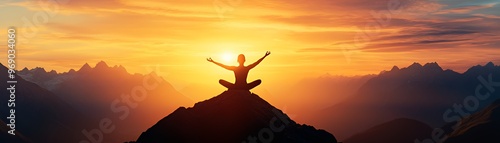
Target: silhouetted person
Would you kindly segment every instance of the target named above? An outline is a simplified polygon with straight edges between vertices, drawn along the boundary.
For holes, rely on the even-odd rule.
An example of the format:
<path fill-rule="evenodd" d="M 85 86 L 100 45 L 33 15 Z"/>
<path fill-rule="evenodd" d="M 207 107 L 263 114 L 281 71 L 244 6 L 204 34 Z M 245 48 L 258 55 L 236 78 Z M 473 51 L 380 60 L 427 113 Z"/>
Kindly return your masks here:
<path fill-rule="evenodd" d="M 253 68 L 259 64 L 263 59 L 269 55 L 270 55 L 270 51 L 267 51 L 265 55 L 266 56 L 264 56 L 254 63 L 244 67 L 245 57 L 242 53 L 238 56 L 238 60 L 239 66 L 228 66 L 214 61 L 210 58 L 207 58 L 207 61 L 211 62 L 224 68 L 228 70 L 232 70 L 234 72 L 235 76 L 235 82 L 234 84 L 222 79 L 219 80 L 219 83 L 225 87 L 229 89 L 242 90 L 249 90 L 261 84 L 261 80 L 259 79 L 249 83 L 248 84 L 246 80 L 248 75 L 249 70 Z"/>

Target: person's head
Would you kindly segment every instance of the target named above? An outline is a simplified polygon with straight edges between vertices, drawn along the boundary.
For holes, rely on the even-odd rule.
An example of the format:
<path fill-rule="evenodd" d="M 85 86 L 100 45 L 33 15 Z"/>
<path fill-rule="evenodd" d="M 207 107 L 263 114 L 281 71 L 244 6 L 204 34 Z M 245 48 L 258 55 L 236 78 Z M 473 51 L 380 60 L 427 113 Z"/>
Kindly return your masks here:
<path fill-rule="evenodd" d="M 238 60 L 238 63 L 243 64 L 245 61 L 245 56 L 243 54 L 239 54 L 238 58 L 237 62 Z"/>

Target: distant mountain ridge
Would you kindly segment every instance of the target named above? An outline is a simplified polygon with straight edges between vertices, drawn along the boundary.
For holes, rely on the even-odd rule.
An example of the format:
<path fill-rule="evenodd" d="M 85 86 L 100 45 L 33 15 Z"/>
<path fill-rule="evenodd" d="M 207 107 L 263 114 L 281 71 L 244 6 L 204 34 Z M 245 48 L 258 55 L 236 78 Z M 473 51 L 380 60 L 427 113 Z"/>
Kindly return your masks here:
<path fill-rule="evenodd" d="M 78 130 L 97 128 L 101 119 L 105 118 L 109 118 L 115 121 L 116 129 L 110 134 L 106 135 L 103 142 L 122 142 L 137 138 L 143 130 L 152 125 L 158 120 L 173 111 L 180 106 L 190 105 L 194 102 L 180 93 L 169 83 L 164 79 L 153 72 L 146 74 L 131 74 L 122 66 L 109 66 L 104 61 L 100 61 L 92 68 L 87 62 L 78 70 L 70 70 L 64 73 L 48 72 L 43 68 L 25 69 L 18 72 L 20 76 L 49 90 L 81 112 L 86 116 L 95 121 L 89 121 L 89 126 Z"/>
<path fill-rule="evenodd" d="M 117 75 L 125 75 L 129 74 L 125 68 L 122 65 L 110 67 L 103 61 L 99 61 L 93 69 L 87 62 L 77 71 L 71 68 L 68 72 L 58 73 L 54 70 L 48 72 L 42 67 L 37 67 L 32 69 L 24 68 L 17 73 L 27 80 L 36 83 L 45 88 L 51 90 L 55 89 L 62 81 L 68 80 L 75 77 L 75 76 L 90 75 L 114 74 Z M 106 73 L 100 73 L 104 71 Z"/>
<path fill-rule="evenodd" d="M 473 66 L 463 73 L 458 73 L 449 69 L 444 70 L 436 63 L 429 63 L 422 65 L 418 63 L 414 63 L 407 67 L 403 68 L 394 67 L 389 71 L 384 71 L 367 81 L 364 85 L 360 87 L 356 94 L 335 105 L 313 114 L 310 118 L 313 125 L 324 128 L 333 133 L 340 139 L 344 139 L 362 130 L 365 130 L 372 126 L 398 118 L 407 118 L 419 120 L 434 127 L 439 127 L 445 124 L 442 118 L 444 112 L 448 109 L 453 108 L 454 104 L 459 103 L 463 104 L 464 98 L 470 95 L 474 95 L 477 86 L 483 84 L 477 79 L 480 77 L 487 80 L 490 74 L 493 81 L 500 81 L 500 66 L 496 66 L 491 62 L 486 63 L 488 64 Z M 491 103 L 500 96 L 500 92 L 495 92 L 489 100 L 482 101 L 477 111 L 470 111 L 475 113 Z M 344 109 L 350 109 L 348 112 Z"/>

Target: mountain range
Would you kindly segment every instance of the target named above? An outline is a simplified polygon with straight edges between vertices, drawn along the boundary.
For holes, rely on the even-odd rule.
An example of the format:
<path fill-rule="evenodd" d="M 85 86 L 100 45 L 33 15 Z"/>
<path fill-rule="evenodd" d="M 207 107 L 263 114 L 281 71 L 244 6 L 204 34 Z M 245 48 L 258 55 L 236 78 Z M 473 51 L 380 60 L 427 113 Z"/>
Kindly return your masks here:
<path fill-rule="evenodd" d="M 29 69 L 25 68 L 18 72 L 19 76 L 44 88 L 53 93 L 57 97 L 61 99 L 89 119 L 86 122 L 86 126 L 78 129 L 79 135 L 84 130 L 98 129 L 101 119 L 111 119 L 116 127 L 114 131 L 103 137 L 103 142 L 121 142 L 136 139 L 142 131 L 153 125 L 157 121 L 170 113 L 180 106 L 192 105 L 193 101 L 181 94 L 172 87 L 172 85 L 157 75 L 153 72 L 145 75 L 137 74 L 129 74 L 123 66 L 115 66 L 111 67 L 102 61 L 92 67 L 88 64 L 84 64 L 78 71 L 72 69 L 67 72 L 59 73 L 52 71 L 47 72 L 44 68 L 37 68 Z M 33 102 L 38 101 L 32 98 Z"/>
<path fill-rule="evenodd" d="M 416 63 L 404 68 L 393 67 L 391 70 L 382 72 L 378 75 L 370 79 L 363 85 L 359 89 L 356 93 L 337 104 L 309 114 L 300 119 L 317 127 L 323 128 L 332 133 L 341 140 L 343 140 L 353 135 L 376 125 L 399 118 L 409 118 L 424 122 L 432 127 L 440 127 L 447 123 L 443 118 L 445 111 L 449 109 L 453 109 L 455 104 L 463 104 L 464 100 L 467 96 L 474 95 L 477 86 L 482 85 L 480 78 L 488 81 L 491 74 L 492 81 L 500 81 L 500 67 L 490 62 L 483 66 L 481 65 L 474 66 L 463 73 L 458 73 L 451 70 L 444 70 L 436 63 L 428 63 L 424 65 Z M 490 104 L 499 97 L 500 92 L 496 92 L 491 95 L 489 99 L 481 101 L 476 110 L 467 112 L 473 113 L 478 111 Z"/>

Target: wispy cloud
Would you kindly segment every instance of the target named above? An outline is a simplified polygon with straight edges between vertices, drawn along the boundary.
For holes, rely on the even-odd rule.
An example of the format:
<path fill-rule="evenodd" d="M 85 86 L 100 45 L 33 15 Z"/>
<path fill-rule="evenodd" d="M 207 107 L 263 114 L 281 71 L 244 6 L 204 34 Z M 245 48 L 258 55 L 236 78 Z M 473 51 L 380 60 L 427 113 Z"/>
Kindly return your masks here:
<path fill-rule="evenodd" d="M 474 11 L 477 10 L 489 8 L 495 7 L 496 3 L 489 3 L 491 4 L 477 5 L 468 6 L 458 7 L 454 8 L 444 9 L 438 12 L 435 13 L 437 14 L 466 14 Z"/>

